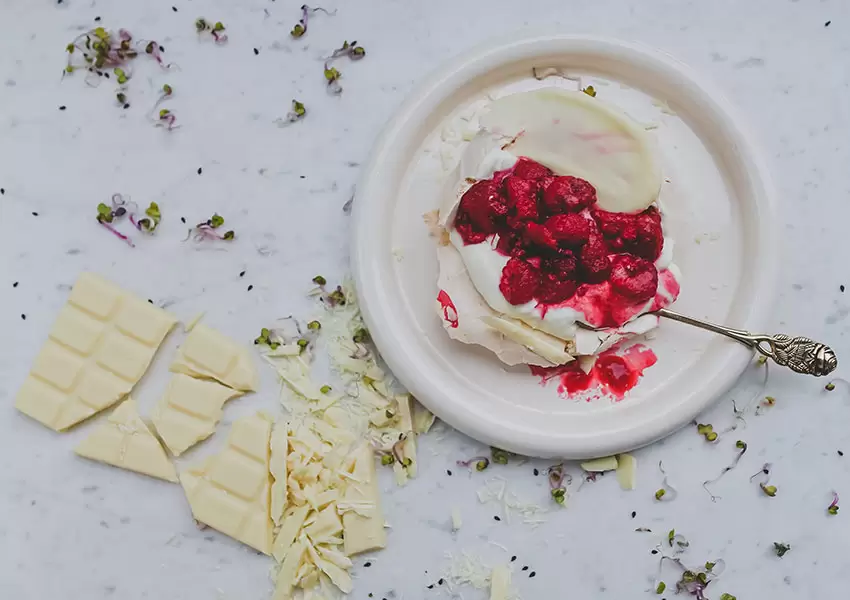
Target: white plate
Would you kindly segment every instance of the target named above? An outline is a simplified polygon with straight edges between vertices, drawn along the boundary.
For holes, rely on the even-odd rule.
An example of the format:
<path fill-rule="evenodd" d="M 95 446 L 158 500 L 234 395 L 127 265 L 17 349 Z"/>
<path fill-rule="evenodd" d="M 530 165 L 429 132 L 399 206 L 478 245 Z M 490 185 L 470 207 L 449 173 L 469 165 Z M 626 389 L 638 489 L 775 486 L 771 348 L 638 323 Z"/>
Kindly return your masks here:
<path fill-rule="evenodd" d="M 732 385 L 751 359 L 751 352 L 732 341 L 666 321 L 648 343 L 660 359 L 623 401 L 581 402 L 558 397 L 556 383 L 544 387 L 526 368 L 506 368 L 489 352 L 448 339 L 435 312 L 437 265 L 434 241 L 429 237 L 421 216 L 439 205 L 439 192 L 448 173 L 441 164 L 439 132 L 487 95 L 541 85 L 530 76 L 532 67 L 558 67 L 596 86 L 599 96 L 621 107 L 641 122 L 655 122 L 664 170 L 671 183 L 665 193 L 666 227 L 676 242 L 675 260 L 683 272 L 682 293 L 674 308 L 691 315 L 757 331 L 764 331 L 775 282 L 777 249 L 771 193 L 766 172 L 742 126 L 721 96 L 671 57 L 638 45 L 591 37 L 540 35 L 490 43 L 454 60 L 419 87 L 387 125 L 364 172 L 355 200 L 352 266 L 366 322 L 381 353 L 396 376 L 420 401 L 446 422 L 482 442 L 524 454 L 549 457 L 582 458 L 612 454 L 654 442 L 687 423 Z M 546 80 L 545 85 L 576 85 L 561 78 Z"/>

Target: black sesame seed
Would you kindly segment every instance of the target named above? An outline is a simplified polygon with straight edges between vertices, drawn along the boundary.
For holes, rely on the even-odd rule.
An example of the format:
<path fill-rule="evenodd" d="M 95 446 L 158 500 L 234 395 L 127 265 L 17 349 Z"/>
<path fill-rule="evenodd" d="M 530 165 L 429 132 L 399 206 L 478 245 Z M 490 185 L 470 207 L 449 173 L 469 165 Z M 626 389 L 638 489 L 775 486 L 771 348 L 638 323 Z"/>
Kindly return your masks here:
<path fill-rule="evenodd" d="M 501 519 L 498 515 L 494 515 L 493 519 L 496 521 L 501 521 Z"/>
<path fill-rule="evenodd" d="M 842 285 L 840 285 L 840 291 L 843 293 L 845 291 L 845 287 L 842 283 Z"/>
<path fill-rule="evenodd" d="M 452 471 L 447 469 L 446 472 L 448 476 L 452 476 Z"/>
<path fill-rule="evenodd" d="M 529 574 L 529 578 L 532 578 L 536 576 L 536 572 L 534 571 L 533 571 Z"/>
<path fill-rule="evenodd" d="M 530 568 L 527 566 L 523 566 L 521 570 L 524 571 L 526 571 Z"/>
<path fill-rule="evenodd" d="M 22 320 L 26 320 L 26 316 L 25 314 L 21 314 L 21 318 Z"/>
<path fill-rule="evenodd" d="M 440 585 L 444 585 L 445 581 L 443 578 L 442 578 L 438 580 L 438 584 Z"/>
<path fill-rule="evenodd" d="M 14 288 L 18 287 L 19 283 L 19 281 L 18 283 L 17 281 L 13 283 L 13 288 Z"/>
<path fill-rule="evenodd" d="M 259 50 L 256 48 L 254 48 L 253 51 L 255 55 L 258 55 L 259 54 Z"/>
<path fill-rule="evenodd" d="M 431 584 L 427 586 L 427 589 L 434 589 L 434 584 Z"/>
<path fill-rule="evenodd" d="M 185 224 L 186 222 L 186 221 L 185 217 L 181 217 L 181 222 Z"/>
<path fill-rule="evenodd" d="M 127 109 L 131 106 L 130 105 L 129 103 L 125 103 L 123 106 L 123 109 Z"/>
<path fill-rule="evenodd" d="M 636 516 L 636 511 L 632 511 L 631 514 L 631 518 L 633 518 L 633 520 Z"/>
<path fill-rule="evenodd" d="M 831 24 L 831 20 L 825 22 L 824 27 L 827 27 Z"/>
<path fill-rule="evenodd" d="M 61 105 L 60 107 L 59 105 L 59 110 L 62 111 L 66 110 L 66 106 L 65 105 Z"/>
<path fill-rule="evenodd" d="M 839 450 L 837 451 L 838 455 L 843 457 L 844 455 L 843 451 Z M 15 284 L 16 287 L 17 283 L 17 281 Z"/>
<path fill-rule="evenodd" d="M 534 476 L 539 476 L 539 470 L 536 468 L 534 468 L 533 472 Z"/>
<path fill-rule="evenodd" d="M 244 270 L 239 273 L 239 277 L 244 277 L 244 276 L 246 273 L 246 271 Z"/>
<path fill-rule="evenodd" d="M 5 190 L 4 188 L 0 188 L 0 195 L 5 195 Z"/>
<path fill-rule="evenodd" d="M 298 176 L 301 178 L 299 179 L 306 179 L 306 176 L 302 175 Z"/>
<path fill-rule="evenodd" d="M 151 299 L 146 300 L 151 304 L 153 304 L 153 300 Z"/>
<path fill-rule="evenodd" d="M 101 17 L 100 16 L 96 16 L 94 19 L 95 22 L 97 22 L 101 21 Z"/>
<path fill-rule="evenodd" d="M 110 77 L 109 73 L 105 72 L 103 72 L 100 74 L 108 79 L 110 78 Z"/>
<path fill-rule="evenodd" d="M 650 553 L 654 555 L 658 553 L 658 550 L 653 549 Z"/>
<path fill-rule="evenodd" d="M 197 174 L 200 175 L 202 174 L 202 167 L 199 167 L 197 170 Z"/>
<path fill-rule="evenodd" d="M 176 6 L 172 6 L 173 13 L 174 12 L 178 12 L 178 10 Z"/>
<path fill-rule="evenodd" d="M 515 562 L 517 560 L 517 556 L 515 555 L 511 557 L 510 562 Z"/>
<path fill-rule="evenodd" d="M 160 45 L 159 47 L 159 51 L 161 52 L 164 52 L 165 50 L 164 46 Z"/>
<path fill-rule="evenodd" d="M 252 290 L 254 286 L 252 284 L 248 286 L 247 291 L 251 291 Z"/>
<path fill-rule="evenodd" d="M 37 217 L 38 215 L 39 217 L 39 213 L 37 212 L 32 212 L 32 215 Z"/>
<path fill-rule="evenodd" d="M 371 567 L 372 563 L 368 561 L 364 563 L 364 567 Z"/>

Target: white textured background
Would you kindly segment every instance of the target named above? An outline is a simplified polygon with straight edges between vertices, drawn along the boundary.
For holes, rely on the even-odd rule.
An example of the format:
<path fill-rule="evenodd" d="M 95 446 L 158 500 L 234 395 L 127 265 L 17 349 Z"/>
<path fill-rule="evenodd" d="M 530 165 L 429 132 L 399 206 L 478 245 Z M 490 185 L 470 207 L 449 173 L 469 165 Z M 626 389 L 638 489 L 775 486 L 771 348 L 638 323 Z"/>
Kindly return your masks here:
<path fill-rule="evenodd" d="M 92 424 L 61 437 L 22 417 L 12 407 L 14 395 L 78 271 L 92 269 L 157 302 L 166 302 L 184 320 L 207 309 L 207 322 L 248 343 L 269 320 L 309 309 L 304 292 L 316 272 L 334 281 L 347 271 L 348 228 L 341 208 L 382 125 L 411 88 L 443 60 L 494 35 L 541 26 L 635 40 L 663 48 L 716 81 L 751 124 L 776 178 L 783 230 L 782 275 L 774 312 L 776 327 L 822 339 L 850 361 L 845 334 L 850 306 L 838 286 L 850 282 L 846 269 L 850 116 L 850 5 L 840 0 L 597 1 L 555 0 L 427 1 L 339 0 L 337 17 L 316 16 L 302 41 L 288 38 L 301 1 L 187 1 L 0 0 L 0 188 L 0 420 L 0 597 L 21 600 L 49 598 L 261 599 L 269 596 L 268 560 L 211 531 L 195 529 L 179 488 L 75 458 L 70 449 Z M 708 591 L 713 600 L 725 591 L 744 599 L 836 598 L 843 594 L 850 553 L 850 515 L 826 516 L 831 488 L 850 495 L 847 461 L 836 450 L 850 446 L 848 389 L 824 394 L 823 382 L 774 372 L 769 387 L 777 406 L 710 447 L 691 428 L 638 453 L 641 464 L 637 491 L 622 493 L 611 476 L 585 486 L 541 528 L 493 520 L 496 508 L 478 506 L 474 491 L 489 477 L 502 475 L 521 498 L 548 505 L 545 479 L 531 474 L 544 463 L 502 467 L 469 477 L 453 464 L 482 450 L 454 432 L 422 439 L 421 478 L 402 490 L 385 481 L 391 547 L 357 570 L 354 598 L 431 598 L 447 593 L 425 588 L 447 567 L 444 552 L 470 551 L 494 565 L 514 555 L 538 574 L 532 579 L 517 569 L 516 584 L 524 598 L 643 598 L 657 564 L 649 551 L 671 527 L 685 534 L 692 544 L 683 559 L 693 566 L 723 556 L 728 570 Z M 91 89 L 80 73 L 61 81 L 65 45 L 98 17 L 101 25 L 158 40 L 179 68 L 166 73 L 147 60 L 137 60 L 126 110 L 115 107 L 112 81 Z M 165 217 L 160 231 L 131 250 L 94 224 L 95 207 L 118 191 L 141 203 L 159 202 Z M 182 216 L 194 224 L 218 210 L 239 236 L 224 252 L 183 243 Z M 342 63 L 344 95 L 336 99 L 324 94 L 321 58 L 347 38 L 364 44 L 368 58 L 356 64 Z M 170 133 L 153 127 L 147 115 L 163 82 L 176 88 L 171 107 L 182 127 Z M 178 336 L 173 336 L 137 395 L 144 411 L 153 406 Z M 224 421 L 276 402 L 276 385 L 265 371 L 263 391 L 228 405 Z M 733 458 L 738 436 L 750 445 L 746 457 L 715 489 L 724 498 L 713 504 L 700 486 Z M 198 15 L 226 23 L 230 42 L 221 47 L 196 39 L 193 22 Z M 661 458 L 681 493 L 673 503 L 654 503 Z M 747 479 L 766 462 L 773 462 L 777 497 L 768 499 Z M 287 113 L 293 96 L 308 104 L 306 121 L 281 130 L 272 122 Z M 734 420 L 728 399 L 702 419 L 723 428 Z M 451 507 L 460 507 L 466 524 L 456 537 L 448 532 Z M 789 542 L 793 550 L 780 560 L 770 552 L 773 541 Z M 485 598 L 484 593 L 463 590 L 466 599 Z M 634 533 L 642 525 L 657 534 Z"/>

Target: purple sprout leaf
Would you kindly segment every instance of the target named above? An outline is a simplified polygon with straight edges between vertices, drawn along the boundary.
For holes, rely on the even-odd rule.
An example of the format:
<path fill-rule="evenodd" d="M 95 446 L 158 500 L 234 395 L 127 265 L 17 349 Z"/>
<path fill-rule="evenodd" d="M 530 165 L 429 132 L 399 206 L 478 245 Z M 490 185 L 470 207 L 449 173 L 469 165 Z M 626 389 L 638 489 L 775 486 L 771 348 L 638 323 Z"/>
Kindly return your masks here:
<path fill-rule="evenodd" d="M 738 451 L 732 462 L 728 465 L 713 479 L 704 481 L 702 485 L 711 498 L 712 502 L 716 502 L 720 497 L 713 494 L 708 486 L 716 483 L 727 473 L 737 467 L 738 464 L 748 448 L 747 444 L 741 440 L 736 441 L 736 447 Z"/>

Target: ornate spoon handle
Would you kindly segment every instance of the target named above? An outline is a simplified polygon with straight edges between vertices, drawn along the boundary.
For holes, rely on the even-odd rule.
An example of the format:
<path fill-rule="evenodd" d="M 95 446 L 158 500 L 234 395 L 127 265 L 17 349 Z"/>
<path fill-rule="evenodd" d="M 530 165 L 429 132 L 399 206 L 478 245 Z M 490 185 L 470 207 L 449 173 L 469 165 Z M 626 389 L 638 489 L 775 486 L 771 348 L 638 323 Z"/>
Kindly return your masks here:
<path fill-rule="evenodd" d="M 796 372 L 820 377 L 828 374 L 835 370 L 838 363 L 836 355 L 830 347 L 805 337 L 793 337 L 783 334 L 769 336 L 726 327 L 677 313 L 668 309 L 660 309 L 654 314 L 727 336 L 754 349 L 780 366 L 785 366 Z"/>

